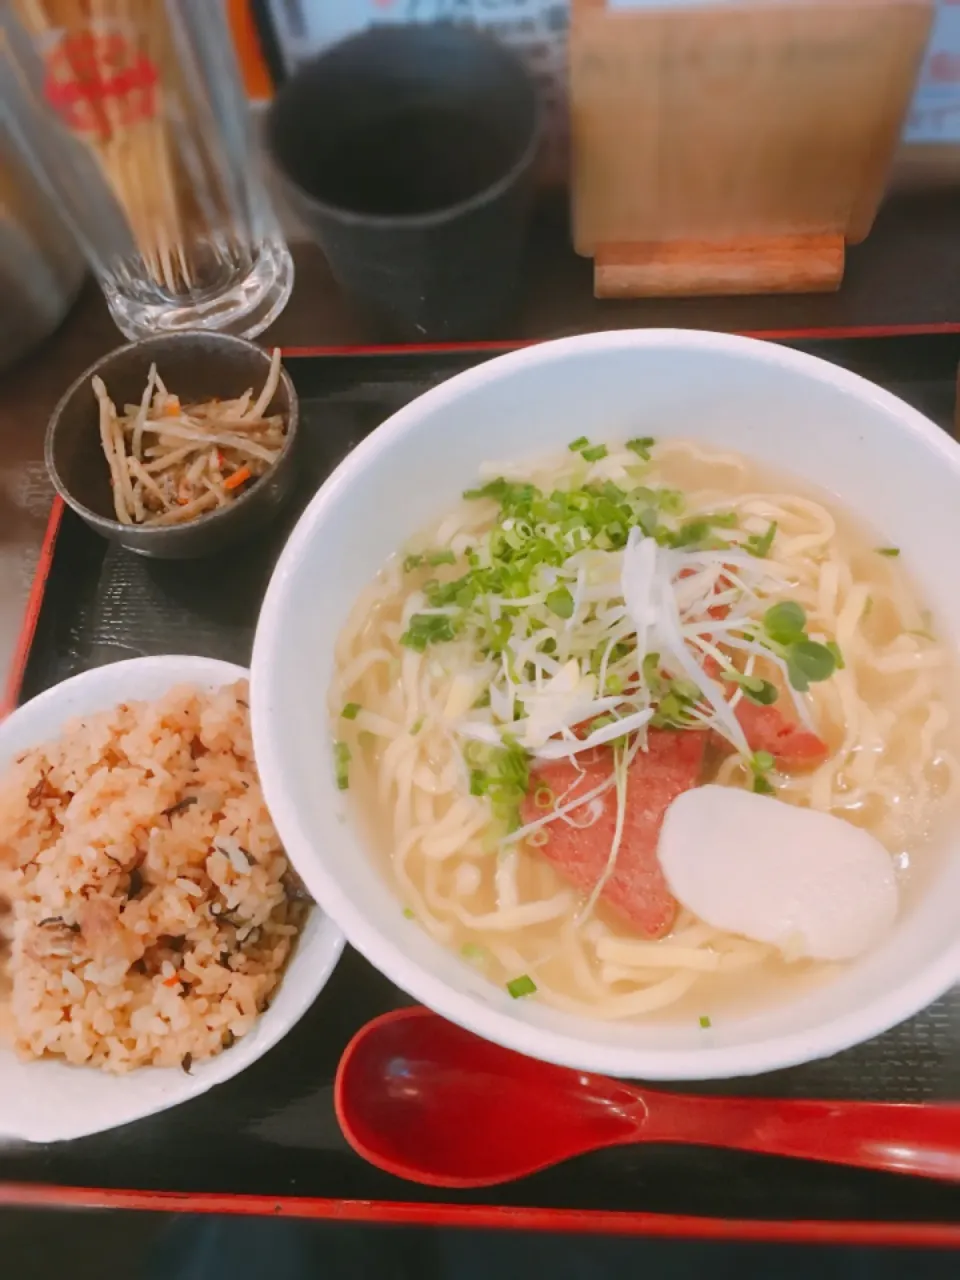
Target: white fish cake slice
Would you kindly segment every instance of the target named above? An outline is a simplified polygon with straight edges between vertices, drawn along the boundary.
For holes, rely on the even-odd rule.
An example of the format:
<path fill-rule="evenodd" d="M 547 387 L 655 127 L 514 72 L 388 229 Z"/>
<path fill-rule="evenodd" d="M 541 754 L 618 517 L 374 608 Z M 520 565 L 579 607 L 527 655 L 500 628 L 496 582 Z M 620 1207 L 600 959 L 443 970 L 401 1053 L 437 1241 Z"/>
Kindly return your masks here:
<path fill-rule="evenodd" d="M 667 810 L 658 845 L 659 860 L 671 891 L 686 908 L 713 927 L 781 948 L 792 956 L 834 961 L 852 959 L 880 940 L 896 919 L 899 894 L 892 859 L 884 847 L 869 833 L 831 815 L 790 805 L 776 799 L 728 787 L 706 786 L 681 794 Z"/>

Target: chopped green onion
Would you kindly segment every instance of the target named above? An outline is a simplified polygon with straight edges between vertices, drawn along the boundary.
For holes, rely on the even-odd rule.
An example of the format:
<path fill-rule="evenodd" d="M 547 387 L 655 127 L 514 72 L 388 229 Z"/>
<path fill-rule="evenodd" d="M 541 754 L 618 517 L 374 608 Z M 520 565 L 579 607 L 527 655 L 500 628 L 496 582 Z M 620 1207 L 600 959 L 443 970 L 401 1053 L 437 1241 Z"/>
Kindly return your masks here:
<path fill-rule="evenodd" d="M 339 741 L 334 744 L 335 775 L 338 789 L 346 791 L 349 787 L 349 765 L 351 758 L 350 748 L 346 743 Z"/>
<path fill-rule="evenodd" d="M 622 693 L 624 687 L 624 683 L 621 677 L 615 673 L 609 673 L 606 678 L 605 691 L 607 695 L 616 695 Z"/>
<path fill-rule="evenodd" d="M 698 547 L 705 548 L 716 541 L 713 531 L 714 520 L 707 518 L 698 518 L 685 522 L 677 531 L 664 531 L 662 538 L 666 545 L 676 548 L 689 548 Z M 720 542 L 720 547 L 727 545 Z"/>
<path fill-rule="evenodd" d="M 656 497 L 658 505 L 665 515 L 680 515 L 685 508 L 686 502 L 684 494 L 678 490 L 663 489 L 657 492 Z"/>
<path fill-rule="evenodd" d="M 506 989 L 512 998 L 516 999 L 530 995 L 535 993 L 537 989 L 536 985 L 528 974 L 524 974 L 506 983 Z"/>
<path fill-rule="evenodd" d="M 409 572 L 418 567 L 423 563 L 424 558 L 422 554 L 410 554 L 405 557 L 403 564 L 403 568 L 404 572 Z"/>
<path fill-rule="evenodd" d="M 900 548 L 891 546 L 889 547 L 881 547 L 877 548 L 877 553 L 882 556 L 889 558 L 896 558 L 900 556 Z"/>
<path fill-rule="evenodd" d="M 751 555 L 757 558 L 766 558 L 771 550 L 778 527 L 777 522 L 771 522 L 766 532 L 762 535 L 751 535 L 746 539 L 745 550 Z"/>
<path fill-rule="evenodd" d="M 574 599 L 567 587 L 559 587 L 549 593 L 546 598 L 545 602 L 548 609 L 559 617 L 568 620 L 574 612 Z"/>
<path fill-rule="evenodd" d="M 464 749 L 464 757 L 470 769 L 470 794 L 490 799 L 495 816 L 503 822 L 509 830 L 515 830 L 519 824 L 520 806 L 529 788 L 529 760 L 526 752 L 514 742 L 505 742 L 505 746 L 498 748 L 475 742 L 468 743 Z"/>
<path fill-rule="evenodd" d="M 555 795 L 552 789 L 545 784 L 538 786 L 534 794 L 534 803 L 537 808 L 546 810 L 551 808 L 555 799 Z"/>
<path fill-rule="evenodd" d="M 415 914 L 413 910 L 408 906 L 403 908 L 403 915 L 405 919 L 411 920 L 415 920 Z"/>
<path fill-rule="evenodd" d="M 352 721 L 355 720 L 361 709 L 360 703 L 352 702 L 348 702 L 344 707 L 341 713 L 342 718 Z"/>
<path fill-rule="evenodd" d="M 431 566 L 436 566 L 446 564 L 454 564 L 456 561 L 455 553 L 449 549 L 443 549 L 428 554 L 425 561 Z"/>
<path fill-rule="evenodd" d="M 479 488 L 465 491 L 463 495 L 465 499 L 492 498 L 507 507 L 528 501 L 536 492 L 535 487 L 527 483 L 512 483 L 502 477 L 498 477 Z"/>
<path fill-rule="evenodd" d="M 585 461 L 590 462 L 598 461 L 607 456 L 608 452 L 606 445 L 600 444 L 601 445 L 592 446 L 581 450 L 581 455 Z"/>
<path fill-rule="evenodd" d="M 469 574 L 450 582 L 441 583 L 434 579 L 424 584 L 424 591 L 431 607 L 442 608 L 454 604 L 462 608 L 469 607 L 473 602 L 477 593 L 477 586 L 472 582 Z"/>
<path fill-rule="evenodd" d="M 571 442 L 568 446 L 569 451 L 574 452 L 579 452 L 583 449 L 589 446 L 589 439 L 585 436 L 581 436 Z"/>
<path fill-rule="evenodd" d="M 649 461 L 650 457 L 650 452 L 655 444 L 655 439 L 651 437 L 642 437 L 627 441 L 626 448 L 634 452 L 644 461 Z"/>
<path fill-rule="evenodd" d="M 637 522 L 646 536 L 656 538 L 659 543 L 665 535 L 665 531 L 659 522 L 659 513 L 655 508 L 649 507 L 640 511 L 637 516 Z"/>
<path fill-rule="evenodd" d="M 485 948 L 475 943 L 466 943 L 461 948 L 461 954 L 464 959 L 473 962 L 482 962 L 486 960 L 487 956 L 487 952 Z"/>
<path fill-rule="evenodd" d="M 400 643 L 422 653 L 430 643 L 453 640 L 455 633 L 454 625 L 450 616 L 445 614 L 415 614 L 411 617 L 408 630 L 400 636 Z"/>
<path fill-rule="evenodd" d="M 699 1020 L 699 1026 L 703 1029 L 710 1029 L 712 1024 L 709 1015 L 700 1015 Z"/>
<path fill-rule="evenodd" d="M 489 631 L 487 637 L 490 652 L 496 654 L 504 653 L 512 633 L 511 617 L 503 616 Z M 516 679 L 515 673 L 511 671 L 511 679 Z"/>
<path fill-rule="evenodd" d="M 414 723 L 411 727 L 409 733 L 413 736 L 417 735 L 423 727 L 425 717 L 422 714 Z"/>
<path fill-rule="evenodd" d="M 764 615 L 764 628 L 771 639 L 780 644 L 789 644 L 802 638 L 806 624 L 806 615 L 802 605 L 790 600 L 781 602 L 768 609 Z"/>
<path fill-rule="evenodd" d="M 604 714 L 592 720 L 590 724 L 590 731 L 594 732 L 611 724 L 616 723 L 616 717 L 609 714 Z"/>

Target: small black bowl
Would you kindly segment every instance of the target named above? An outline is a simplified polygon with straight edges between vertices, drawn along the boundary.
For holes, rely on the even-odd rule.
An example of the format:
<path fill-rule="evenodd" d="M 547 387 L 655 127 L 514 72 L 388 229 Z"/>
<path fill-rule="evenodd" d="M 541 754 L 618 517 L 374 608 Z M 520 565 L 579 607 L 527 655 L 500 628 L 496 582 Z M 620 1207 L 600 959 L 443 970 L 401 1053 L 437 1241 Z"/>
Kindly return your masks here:
<path fill-rule="evenodd" d="M 238 397 L 251 386 L 255 397 L 263 386 L 270 367 L 270 352 L 242 338 L 196 331 L 146 338 L 116 349 L 89 367 L 69 388 L 53 412 L 46 433 L 44 461 L 59 495 L 88 525 L 103 536 L 141 555 L 161 559 L 192 559 L 210 555 L 264 527 L 280 510 L 291 493 L 296 479 L 295 456 L 298 422 L 298 401 L 292 382 L 284 369 L 267 413 L 284 415 L 287 430 L 280 455 L 272 467 L 229 505 L 179 525 L 156 527 L 124 524 L 115 519 L 109 469 L 99 437 L 99 407 L 90 382 L 99 373 L 115 406 L 140 402 L 153 362 L 169 391 L 186 403 Z"/>

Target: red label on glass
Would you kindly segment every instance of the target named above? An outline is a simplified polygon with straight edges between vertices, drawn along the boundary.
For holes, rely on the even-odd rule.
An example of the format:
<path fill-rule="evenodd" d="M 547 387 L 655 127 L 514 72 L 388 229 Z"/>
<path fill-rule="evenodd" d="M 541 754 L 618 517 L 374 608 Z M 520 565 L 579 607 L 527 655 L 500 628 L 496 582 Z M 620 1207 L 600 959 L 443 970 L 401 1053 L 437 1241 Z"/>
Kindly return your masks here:
<path fill-rule="evenodd" d="M 159 77 L 154 63 L 137 48 L 134 42 L 120 32 L 99 33 L 87 30 L 66 33 L 47 57 L 44 91 L 47 100 L 72 130 L 106 141 L 117 128 L 154 118 L 158 108 L 156 88 Z"/>

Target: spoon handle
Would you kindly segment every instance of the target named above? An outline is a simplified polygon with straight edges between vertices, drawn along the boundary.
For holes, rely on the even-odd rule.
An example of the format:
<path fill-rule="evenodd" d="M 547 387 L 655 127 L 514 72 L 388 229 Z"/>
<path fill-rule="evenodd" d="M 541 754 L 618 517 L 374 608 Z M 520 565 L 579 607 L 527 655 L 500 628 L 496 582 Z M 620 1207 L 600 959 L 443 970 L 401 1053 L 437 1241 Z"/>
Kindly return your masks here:
<path fill-rule="evenodd" d="M 960 1180 L 960 1105 L 872 1103 L 686 1096 L 643 1094 L 648 1110 L 646 1120 L 639 1127 L 634 1140 L 694 1143 L 930 1177 L 950 1181 Z"/>

